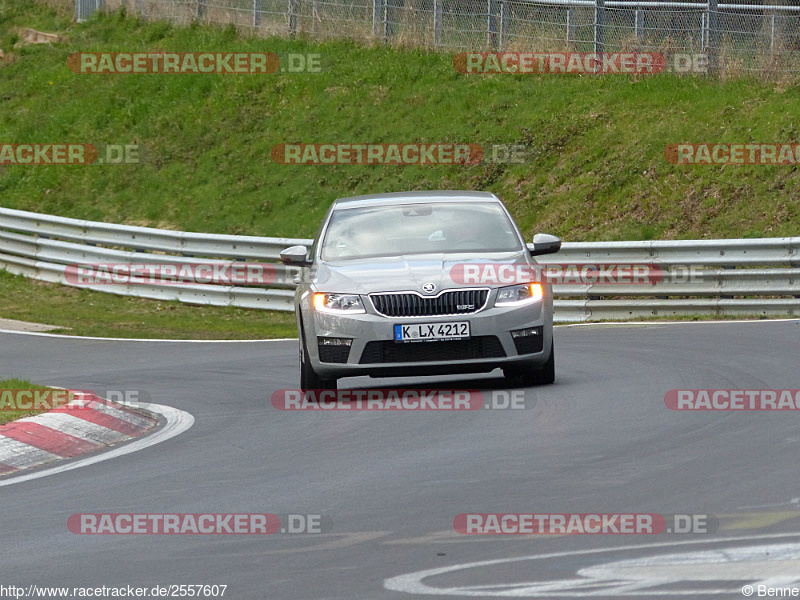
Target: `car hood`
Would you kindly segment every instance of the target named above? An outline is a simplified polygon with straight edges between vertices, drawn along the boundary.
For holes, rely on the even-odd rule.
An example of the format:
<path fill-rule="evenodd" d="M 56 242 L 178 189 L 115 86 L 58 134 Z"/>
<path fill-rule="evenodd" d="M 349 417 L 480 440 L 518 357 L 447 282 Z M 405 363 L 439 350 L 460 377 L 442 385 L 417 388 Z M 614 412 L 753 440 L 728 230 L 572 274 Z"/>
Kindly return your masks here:
<path fill-rule="evenodd" d="M 493 283 L 463 283 L 458 276 L 458 265 L 491 263 L 497 265 L 503 264 L 522 265 L 534 264 L 526 250 L 521 251 L 484 254 L 482 253 L 432 254 L 371 259 L 362 259 L 320 263 L 313 278 L 314 287 L 320 291 L 331 292 L 367 294 L 379 292 L 414 291 L 423 293 L 422 286 L 427 283 L 432 283 L 436 286 L 433 294 L 449 289 L 489 286 Z"/>

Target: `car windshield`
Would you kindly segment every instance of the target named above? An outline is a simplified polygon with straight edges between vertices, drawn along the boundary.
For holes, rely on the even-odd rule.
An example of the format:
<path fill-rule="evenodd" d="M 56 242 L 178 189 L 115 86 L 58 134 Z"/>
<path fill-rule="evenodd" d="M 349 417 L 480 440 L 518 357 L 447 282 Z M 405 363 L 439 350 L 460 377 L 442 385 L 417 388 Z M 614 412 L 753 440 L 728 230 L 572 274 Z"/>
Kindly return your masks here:
<path fill-rule="evenodd" d="M 460 252 L 505 252 L 522 250 L 522 244 L 510 219 L 501 206 L 495 203 L 451 203 L 438 202 L 432 203 L 365 207 L 334 210 L 322 242 L 321 258 L 328 261 L 405 255 Z"/>

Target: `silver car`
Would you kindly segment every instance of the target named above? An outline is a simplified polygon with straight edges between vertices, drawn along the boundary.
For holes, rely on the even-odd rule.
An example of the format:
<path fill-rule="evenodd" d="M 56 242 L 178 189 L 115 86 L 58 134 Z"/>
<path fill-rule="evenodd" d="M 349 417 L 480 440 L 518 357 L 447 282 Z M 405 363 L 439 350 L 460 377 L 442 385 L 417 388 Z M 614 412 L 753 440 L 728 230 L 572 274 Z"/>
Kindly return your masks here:
<path fill-rule="evenodd" d="M 549 285 L 513 276 L 535 270 L 534 256 L 558 252 L 562 241 L 553 235 L 537 234 L 533 239 L 533 250 L 529 249 L 504 204 L 491 192 L 439 191 L 380 194 L 338 199 L 331 206 L 311 247 L 295 246 L 280 252 L 283 264 L 302 267 L 295 300 L 300 346 L 300 389 L 336 389 L 338 378 L 363 375 L 377 377 L 489 372 L 499 367 L 514 384 L 552 383 L 555 378 L 552 293 Z"/>

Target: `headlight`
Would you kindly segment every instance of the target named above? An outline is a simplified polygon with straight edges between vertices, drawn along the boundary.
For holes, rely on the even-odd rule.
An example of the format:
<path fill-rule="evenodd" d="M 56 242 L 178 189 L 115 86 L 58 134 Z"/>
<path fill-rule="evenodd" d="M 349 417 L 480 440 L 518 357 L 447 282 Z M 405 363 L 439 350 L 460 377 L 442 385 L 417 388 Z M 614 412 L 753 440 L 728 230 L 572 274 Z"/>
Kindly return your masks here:
<path fill-rule="evenodd" d="M 508 305 L 530 303 L 540 301 L 543 297 L 543 289 L 541 283 L 532 283 L 528 284 L 524 284 L 504 287 L 499 289 L 495 305 Z"/>
<path fill-rule="evenodd" d="M 313 305 L 315 309 L 322 312 L 355 314 L 365 312 L 364 306 L 359 295 L 353 294 L 337 294 L 315 293 Z"/>

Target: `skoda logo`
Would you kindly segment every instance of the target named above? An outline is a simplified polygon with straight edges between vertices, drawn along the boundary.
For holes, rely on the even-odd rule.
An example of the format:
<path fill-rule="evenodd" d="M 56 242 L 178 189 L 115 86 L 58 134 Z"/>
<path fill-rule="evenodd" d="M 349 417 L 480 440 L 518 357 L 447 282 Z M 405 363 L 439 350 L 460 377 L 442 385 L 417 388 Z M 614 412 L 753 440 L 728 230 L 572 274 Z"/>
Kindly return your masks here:
<path fill-rule="evenodd" d="M 436 289 L 436 285 L 431 282 L 429 282 L 422 285 L 422 291 L 428 294 L 429 294 L 433 293 Z"/>

